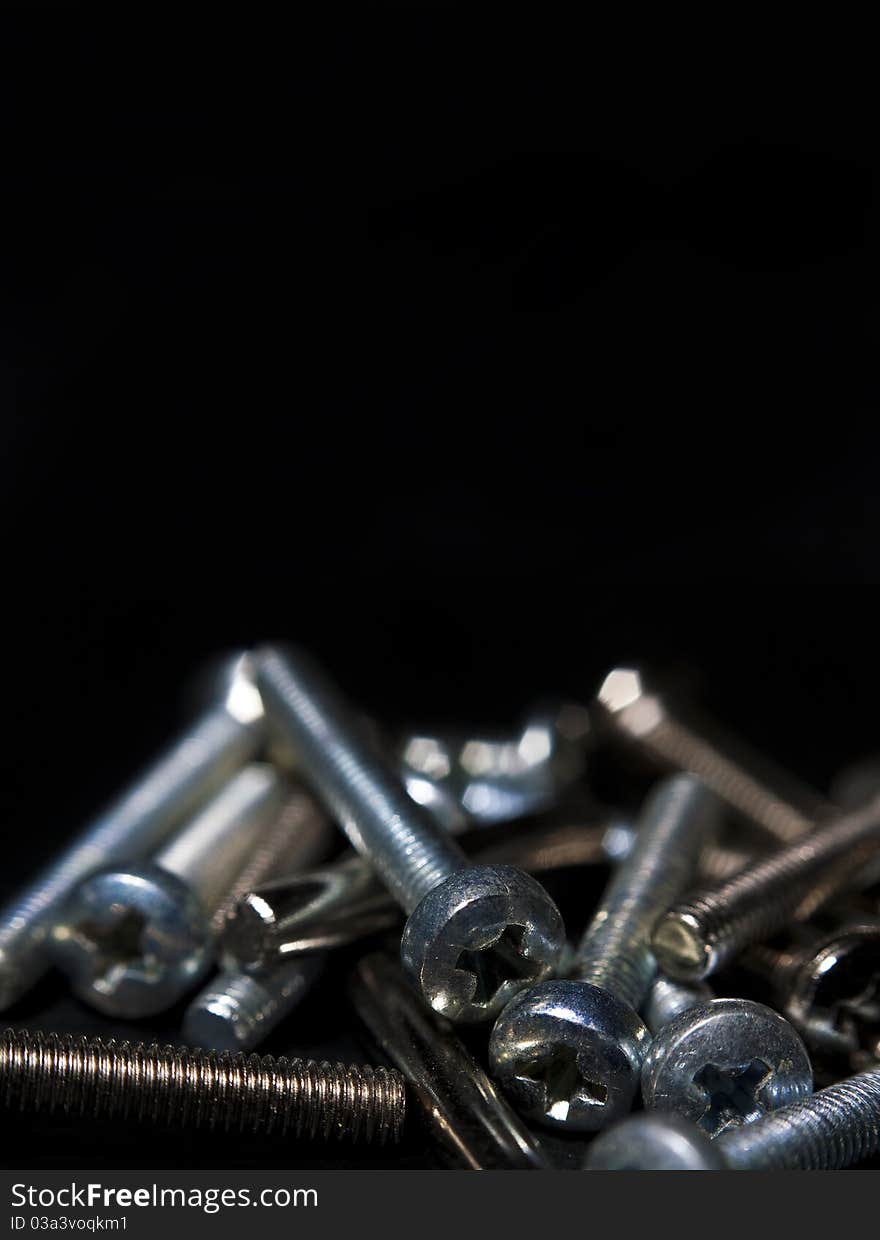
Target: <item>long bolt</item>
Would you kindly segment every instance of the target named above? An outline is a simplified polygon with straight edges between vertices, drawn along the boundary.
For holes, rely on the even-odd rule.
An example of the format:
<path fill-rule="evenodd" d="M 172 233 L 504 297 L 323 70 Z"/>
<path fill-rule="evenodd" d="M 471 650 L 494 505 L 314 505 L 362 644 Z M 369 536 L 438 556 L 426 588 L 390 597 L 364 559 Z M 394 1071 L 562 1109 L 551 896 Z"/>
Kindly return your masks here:
<path fill-rule="evenodd" d="M 23 1112 L 42 1110 L 167 1125 L 278 1136 L 395 1140 L 400 1135 L 405 1110 L 404 1081 L 398 1072 L 388 1069 L 252 1055 L 204 1052 L 181 1047 L 108 1042 L 95 1038 L 6 1030 L 0 1041 L 0 1096 L 6 1106 Z"/>
<path fill-rule="evenodd" d="M 676 776 L 659 783 L 646 802 L 633 849 L 614 874 L 577 951 L 572 980 L 546 981 L 517 996 L 500 1015 L 490 1038 L 490 1064 L 518 1108 L 538 1122 L 587 1131 L 602 1128 L 631 1108 L 650 1034 L 637 1013 L 657 969 L 650 947 L 650 932 L 658 916 L 677 898 L 693 876 L 706 835 L 715 827 L 717 798 L 691 776 Z"/>
<path fill-rule="evenodd" d="M 564 931 L 558 910 L 537 881 L 512 867 L 470 867 L 460 846 L 410 797 L 343 697 L 303 652 L 266 649 L 258 654 L 256 675 L 270 723 L 276 726 L 299 761 L 304 781 L 310 783 L 357 850 L 368 856 L 379 877 L 409 915 L 400 950 L 405 965 L 431 1007 L 454 1020 L 482 1020 L 492 1016 L 525 984 L 549 975 L 562 951 Z"/>
<path fill-rule="evenodd" d="M 223 699 L 209 706 L 128 790 L 80 833 L 66 849 L 32 879 L 26 888 L 0 909 L 0 1010 L 7 1008 L 39 980 L 48 967 L 46 941 L 58 911 L 76 884 L 101 866 L 151 854 L 171 830 L 256 753 L 263 739 L 263 707 L 252 681 L 248 661 L 240 658 L 234 665 Z"/>
<path fill-rule="evenodd" d="M 805 838 L 758 860 L 716 887 L 700 891 L 668 911 L 657 924 L 652 946 L 662 970 L 674 978 L 687 981 L 708 977 L 751 943 L 763 941 L 792 921 L 805 920 L 837 892 L 871 874 L 880 846 L 880 797 L 868 805 L 841 816 L 828 825 L 818 827 Z"/>
<path fill-rule="evenodd" d="M 778 842 L 787 843 L 804 835 L 819 821 L 834 814 L 835 807 L 787 773 L 779 770 L 741 741 L 728 736 L 717 724 L 684 718 L 682 711 L 660 696 L 646 690 L 643 674 L 633 668 L 615 668 L 605 677 L 597 696 L 598 710 L 616 734 L 631 743 L 654 762 L 664 767 L 693 773 L 745 819 L 765 831 Z"/>

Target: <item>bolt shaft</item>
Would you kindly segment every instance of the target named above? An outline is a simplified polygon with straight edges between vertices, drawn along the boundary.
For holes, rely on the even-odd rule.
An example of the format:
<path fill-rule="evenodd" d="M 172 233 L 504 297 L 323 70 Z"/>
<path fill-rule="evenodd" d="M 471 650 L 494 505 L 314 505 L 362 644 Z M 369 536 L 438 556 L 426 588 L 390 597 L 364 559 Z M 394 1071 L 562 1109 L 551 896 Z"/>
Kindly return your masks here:
<path fill-rule="evenodd" d="M 699 1005 L 709 1002 L 715 997 L 711 989 L 703 983 L 689 985 L 677 982 L 662 976 L 657 976 L 651 985 L 648 997 L 644 1007 L 644 1018 L 652 1034 L 656 1034 L 683 1013 Z"/>
<path fill-rule="evenodd" d="M 326 954 L 319 952 L 298 959 L 269 971 L 251 974 L 233 969 L 224 970 L 191 1001 L 184 1016 L 182 1032 L 189 1043 L 218 1050 L 251 1050 L 262 1043 L 307 995 L 324 970 Z"/>
<path fill-rule="evenodd" d="M 274 1135 L 359 1137 L 381 1140 L 399 1137 L 405 1106 L 403 1080 L 394 1070 L 239 1054 L 233 1055 L 154 1045 L 103 1042 L 99 1039 L 7 1030 L 0 1040 L 0 1099 L 20 1110 L 47 1110 L 184 1126 Z"/>
<path fill-rule="evenodd" d="M 880 1071 L 867 1071 L 829 1087 L 804 1100 L 766 1114 L 748 1126 L 727 1130 L 714 1143 L 729 1167 L 741 1170 L 830 1170 L 844 1168 L 875 1154 L 880 1148 Z"/>
<path fill-rule="evenodd" d="M 714 827 L 716 799 L 701 783 L 689 776 L 675 776 L 662 781 L 650 795 L 643 810 L 634 848 L 616 871 L 579 946 L 574 976 L 608 991 L 638 1010 L 656 972 L 656 963 L 650 947 L 650 935 L 657 920 L 681 894 L 694 874 L 708 830 Z"/>
<path fill-rule="evenodd" d="M 264 699 L 269 720 L 283 733 L 305 775 L 357 851 L 368 855 L 375 870 L 406 912 L 410 913 L 427 893 L 468 864 L 464 852 L 428 814 L 413 802 L 339 692 L 302 651 L 268 649 L 259 653 L 256 680 Z"/>
<path fill-rule="evenodd" d="M 672 909 L 659 921 L 652 944 L 662 969 L 677 979 L 690 980 L 709 976 L 749 944 L 762 941 L 793 920 L 802 920 L 813 914 L 828 898 L 872 871 L 866 864 L 880 851 L 880 797 L 865 807 L 839 817 L 827 826 L 817 827 L 809 836 L 759 860 L 717 887 L 701 891 Z"/>

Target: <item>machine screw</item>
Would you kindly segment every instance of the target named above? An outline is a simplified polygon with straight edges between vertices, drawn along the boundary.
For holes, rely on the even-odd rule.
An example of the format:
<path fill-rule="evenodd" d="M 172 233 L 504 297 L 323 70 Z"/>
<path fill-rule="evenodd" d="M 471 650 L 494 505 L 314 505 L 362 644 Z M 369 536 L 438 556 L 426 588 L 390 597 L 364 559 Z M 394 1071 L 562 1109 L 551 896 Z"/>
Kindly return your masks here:
<path fill-rule="evenodd" d="M 115 1016 L 138 1018 L 167 1009 L 198 981 L 211 964 L 213 942 L 210 927 L 211 916 L 262 833 L 276 816 L 281 799 L 282 785 L 270 766 L 253 764 L 244 768 L 156 855 L 148 866 L 102 869 L 79 883 L 59 913 L 50 947 L 56 964 L 70 977 L 75 993 L 100 1011 Z"/>
<path fill-rule="evenodd" d="M 811 1097 L 770 1112 L 746 1126 L 730 1129 L 711 1142 L 700 1129 L 677 1116 L 654 1114 L 631 1117 L 597 1139 L 590 1148 L 586 1163 L 587 1170 L 833 1170 L 847 1167 L 873 1155 L 880 1149 L 880 1070 L 864 1072 L 815 1093 Z"/>
<path fill-rule="evenodd" d="M 736 1125 L 752 1122 L 763 1114 L 810 1095 L 814 1078 L 807 1051 L 795 1030 L 780 1014 L 759 1003 L 740 998 L 714 998 L 706 985 L 687 986 L 658 977 L 653 984 L 645 1014 L 653 1039 L 642 1068 L 642 1095 L 646 1109 L 674 1112 L 697 1124 L 702 1131 L 713 1138 Z"/>
<path fill-rule="evenodd" d="M 309 993 L 326 966 L 324 953 L 315 953 L 294 960 L 271 971 L 251 974 L 233 969 L 224 970 L 191 1001 L 184 1015 L 182 1030 L 186 1043 L 221 1051 L 246 1051 L 260 1045 L 301 1002 Z"/>
<path fill-rule="evenodd" d="M 7 1030 L 0 1041 L 0 1093 L 6 1104 L 22 1112 L 44 1110 L 196 1128 L 311 1138 L 333 1136 L 382 1141 L 399 1138 L 405 1111 L 404 1082 L 396 1070 L 264 1056 L 206 1052 L 180 1047 L 108 1042 L 95 1038 Z"/>
<path fill-rule="evenodd" d="M 430 1006 L 456 1022 L 490 1019 L 524 985 L 550 975 L 564 944 L 563 922 L 552 900 L 535 880 L 510 866 L 472 867 L 458 844 L 409 796 L 338 691 L 300 650 L 283 652 L 269 648 L 258 654 L 256 675 L 269 720 L 278 728 L 301 763 L 303 778 L 309 781 L 357 850 L 368 856 L 378 875 L 409 915 L 401 943 L 402 960 Z"/>
<path fill-rule="evenodd" d="M 647 690 L 642 673 L 632 668 L 614 668 L 605 678 L 596 697 L 599 711 L 614 733 L 632 743 L 655 763 L 694 774 L 740 815 L 783 844 L 802 837 L 820 820 L 833 814 L 836 808 L 788 774 L 778 770 L 742 742 L 727 735 L 716 725 L 703 720 L 685 719 L 679 707 L 672 707 L 666 699 Z"/>
<path fill-rule="evenodd" d="M 649 1032 L 637 1014 L 657 969 L 650 947 L 650 932 L 658 916 L 676 899 L 693 875 L 708 830 L 715 825 L 716 797 L 692 777 L 679 775 L 662 781 L 647 799 L 633 849 L 615 873 L 577 951 L 573 980 L 548 981 L 532 987 L 511 1001 L 497 1021 L 490 1038 L 490 1066 L 516 1105 L 528 1118 L 550 1125 L 590 1132 L 605 1126 L 630 1110 L 638 1085 L 642 1063 L 649 1041 Z"/>
<path fill-rule="evenodd" d="M 263 707 L 252 679 L 248 656 L 240 656 L 231 662 L 221 699 L 212 703 L 125 793 L 87 827 L 17 895 L 0 910 L 0 1011 L 10 1006 L 36 983 L 49 966 L 45 944 L 59 909 L 77 883 L 100 867 L 152 853 L 169 832 L 246 762 L 255 756 L 263 740 Z"/>
<path fill-rule="evenodd" d="M 817 827 L 806 837 L 758 860 L 718 886 L 697 892 L 665 914 L 658 923 L 653 936 L 653 949 L 662 970 L 675 979 L 691 981 L 708 977 L 751 943 L 764 941 L 791 921 L 807 919 L 835 893 L 873 874 L 869 863 L 880 851 L 880 797 L 868 805 L 840 816 L 827 826 Z"/>

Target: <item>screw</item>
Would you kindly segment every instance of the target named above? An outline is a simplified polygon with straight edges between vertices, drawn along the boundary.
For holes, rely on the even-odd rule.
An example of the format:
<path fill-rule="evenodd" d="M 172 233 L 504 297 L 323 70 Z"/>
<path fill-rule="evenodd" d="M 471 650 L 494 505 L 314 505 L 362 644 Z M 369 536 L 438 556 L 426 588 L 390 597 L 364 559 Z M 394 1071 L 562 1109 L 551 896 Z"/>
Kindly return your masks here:
<path fill-rule="evenodd" d="M 707 789 L 691 776 L 675 776 L 659 783 L 643 807 L 635 845 L 615 873 L 576 953 L 574 979 L 544 982 L 516 997 L 500 1015 L 490 1037 L 490 1065 L 518 1107 L 530 1120 L 585 1131 L 599 1130 L 631 1108 L 650 1034 L 637 1013 L 657 969 L 650 948 L 650 932 L 656 920 L 691 880 L 708 827 L 714 824 L 717 801 Z"/>
<path fill-rule="evenodd" d="M 586 1164 L 588 1170 L 836 1170 L 858 1163 L 880 1150 L 880 1070 L 864 1072 L 815 1093 L 811 1097 L 770 1112 L 746 1126 L 730 1129 L 712 1143 L 698 1128 L 677 1116 L 656 1114 L 632 1117 L 597 1139 L 590 1148 Z"/>
<path fill-rule="evenodd" d="M 270 718 L 299 758 L 303 772 L 357 850 L 368 856 L 378 875 L 409 915 L 401 943 L 402 960 L 430 1006 L 454 1020 L 483 1020 L 493 1016 L 518 989 L 551 973 L 563 947 L 564 931 L 558 910 L 538 882 L 510 866 L 472 867 L 458 844 L 407 794 L 336 689 L 301 651 L 263 650 L 257 661 L 257 680 Z"/>
<path fill-rule="evenodd" d="M 70 977 L 75 993 L 105 1014 L 137 1019 L 167 1009 L 200 979 L 212 962 L 210 917 L 262 832 L 277 812 L 282 784 L 270 767 L 254 764 L 243 769 L 146 866 L 102 869 L 76 886 L 53 929 L 51 948 L 56 963 Z"/>
<path fill-rule="evenodd" d="M 82 831 L 66 849 L 0 910 L 0 1011 L 10 1006 L 38 981 L 48 967 L 46 942 L 56 915 L 76 883 L 101 866 L 150 854 L 179 822 L 257 752 L 262 740 L 262 705 L 252 681 L 246 655 L 232 661 L 223 698 L 209 706 L 127 791 Z"/>
<path fill-rule="evenodd" d="M 73 1113 L 224 1131 L 328 1138 L 332 1136 L 383 1140 L 399 1138 L 405 1111 L 404 1081 L 398 1072 L 388 1069 L 252 1055 L 205 1052 L 179 1047 L 109 1042 L 96 1038 L 6 1030 L 0 1042 L 0 1094 L 7 1105 L 25 1110 Z"/>
<path fill-rule="evenodd" d="M 780 1014 L 759 1003 L 740 998 L 715 998 L 704 984 L 689 987 L 658 977 L 654 982 L 646 1009 L 646 1020 L 654 1036 L 642 1069 L 642 1096 L 646 1108 L 674 1112 L 697 1124 L 700 1129 L 713 1138 L 735 1125 L 752 1122 L 761 1115 L 809 1095 L 814 1083 L 809 1055 L 794 1028 Z"/>
<path fill-rule="evenodd" d="M 708 977 L 749 944 L 765 940 L 792 920 L 805 920 L 835 893 L 871 873 L 866 864 L 880 850 L 880 797 L 869 805 L 840 816 L 828 825 L 815 828 L 808 836 L 760 859 L 718 886 L 700 891 L 667 912 L 658 923 L 653 936 L 653 948 L 661 969 L 675 979 L 690 981 Z"/>
<path fill-rule="evenodd" d="M 853 1069 L 866 1068 L 880 1058 L 880 921 L 866 921 L 845 925 L 813 938 L 809 943 L 792 945 L 784 949 L 759 944 L 744 953 L 741 963 L 746 970 L 759 977 L 767 984 L 778 1005 L 816 1051 L 832 1060 L 847 1062 Z"/>
<path fill-rule="evenodd" d="M 188 1043 L 221 1051 L 239 1051 L 250 1050 L 262 1043 L 308 994 L 324 969 L 325 957 L 322 952 L 298 958 L 276 969 L 258 974 L 250 974 L 233 969 L 224 970 L 191 1001 L 183 1017 L 183 1036 Z"/>
<path fill-rule="evenodd" d="M 834 813 L 836 808 L 791 776 L 772 767 L 764 758 L 752 752 L 745 744 L 726 735 L 717 725 L 701 720 L 685 720 L 679 708 L 672 709 L 667 699 L 646 691 L 643 675 L 637 669 L 615 668 L 605 677 L 597 696 L 598 708 L 615 733 L 636 745 L 638 749 L 660 765 L 695 774 L 736 812 L 784 844 L 805 835 L 817 821 Z"/>

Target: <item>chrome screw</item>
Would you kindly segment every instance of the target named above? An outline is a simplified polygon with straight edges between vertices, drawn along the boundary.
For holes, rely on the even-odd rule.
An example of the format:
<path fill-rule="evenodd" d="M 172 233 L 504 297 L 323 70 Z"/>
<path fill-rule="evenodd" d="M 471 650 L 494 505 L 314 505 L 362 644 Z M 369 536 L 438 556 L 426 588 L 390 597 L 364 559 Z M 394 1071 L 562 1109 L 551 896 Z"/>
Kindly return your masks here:
<path fill-rule="evenodd" d="M 660 920 L 653 935 L 653 949 L 662 970 L 675 979 L 691 981 L 708 977 L 751 943 L 764 941 L 791 921 L 805 920 L 835 893 L 870 877 L 877 867 L 866 864 L 876 859 L 880 845 L 880 797 L 868 805 L 841 816 L 828 825 L 815 828 L 808 836 L 760 859 L 718 886 L 699 891 L 667 912 Z"/>
<path fill-rule="evenodd" d="M 257 752 L 263 737 L 263 707 L 251 677 L 249 661 L 245 655 L 232 662 L 222 699 L 210 705 L 128 790 L 75 838 L 71 844 L 0 910 L 0 1011 L 10 1006 L 36 983 L 49 966 L 45 944 L 59 909 L 77 883 L 101 866 L 150 854 L 179 822 Z"/>
<path fill-rule="evenodd" d="M 306 997 L 324 970 L 326 959 L 324 953 L 314 953 L 294 960 L 271 971 L 252 974 L 233 969 L 224 970 L 191 1001 L 184 1015 L 182 1030 L 186 1043 L 221 1051 L 246 1051 L 259 1046 Z"/>
<path fill-rule="evenodd" d="M 113 1016 L 139 1018 L 167 1009 L 200 980 L 210 965 L 214 949 L 209 918 L 278 809 L 282 792 L 281 782 L 269 766 L 253 764 L 242 769 L 146 866 L 102 869 L 79 883 L 58 915 L 51 942 L 52 958 L 71 980 L 75 993 L 98 1010 Z"/>
<path fill-rule="evenodd" d="M 396 1140 L 401 1132 L 405 1109 L 404 1081 L 396 1070 L 293 1059 L 211 1053 L 180 1047 L 108 1042 L 95 1038 L 7 1030 L 0 1040 L 0 1095 L 8 1106 L 23 1112 L 43 1110 L 157 1123 L 172 1127 L 189 1127 L 280 1136 Z"/>
<path fill-rule="evenodd" d="M 303 778 L 311 784 L 356 849 L 367 856 L 379 876 L 409 916 L 401 943 L 402 960 L 430 1006 L 455 1021 L 485 1020 L 495 1014 L 511 996 L 528 983 L 547 976 L 555 965 L 565 940 L 561 917 L 547 894 L 535 880 L 510 866 L 472 867 L 458 844 L 408 795 L 355 714 L 324 675 L 302 652 L 269 649 L 258 653 L 256 676 L 270 722 L 277 727 L 300 762 Z"/>
<path fill-rule="evenodd" d="M 518 1108 L 533 1121 L 585 1131 L 602 1128 L 630 1110 L 638 1085 L 642 1063 L 649 1041 L 649 1032 L 637 1014 L 657 969 L 650 947 L 650 932 L 658 917 L 677 897 L 692 878 L 708 829 L 714 826 L 718 801 L 703 785 L 690 776 L 674 776 L 659 783 L 645 803 L 632 852 L 620 863 L 577 950 L 573 980 L 548 981 L 530 988 L 505 1007 L 490 1037 L 490 1066 Z"/>

